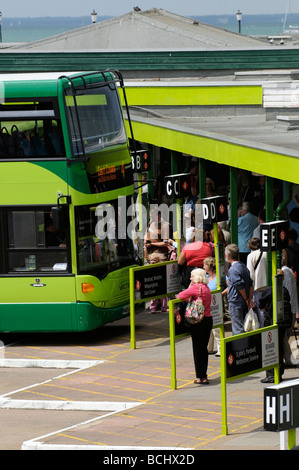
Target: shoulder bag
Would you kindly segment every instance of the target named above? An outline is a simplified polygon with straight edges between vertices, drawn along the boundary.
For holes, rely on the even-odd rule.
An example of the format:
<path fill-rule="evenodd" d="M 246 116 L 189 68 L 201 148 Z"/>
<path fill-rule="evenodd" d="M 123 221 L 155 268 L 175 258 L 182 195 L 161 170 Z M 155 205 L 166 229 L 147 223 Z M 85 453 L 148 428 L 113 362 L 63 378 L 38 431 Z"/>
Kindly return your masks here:
<path fill-rule="evenodd" d="M 263 254 L 263 253 L 260 249 L 260 254 L 258 258 L 254 267 L 254 271 L 255 271 L 260 261 Z"/>

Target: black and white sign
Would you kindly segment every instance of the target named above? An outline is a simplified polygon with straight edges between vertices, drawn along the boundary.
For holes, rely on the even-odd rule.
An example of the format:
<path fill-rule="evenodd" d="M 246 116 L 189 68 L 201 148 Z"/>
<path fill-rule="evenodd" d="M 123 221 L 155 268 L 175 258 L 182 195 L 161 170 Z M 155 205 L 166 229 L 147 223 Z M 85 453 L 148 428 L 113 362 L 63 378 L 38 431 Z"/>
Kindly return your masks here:
<path fill-rule="evenodd" d="M 149 152 L 145 150 L 139 150 L 137 151 L 132 153 L 131 157 L 132 161 L 132 168 L 134 172 L 139 173 L 149 171 L 151 170 L 151 158 Z"/>
<path fill-rule="evenodd" d="M 288 381 L 277 385 L 270 386 L 264 389 L 264 429 L 267 431 L 283 431 L 299 427 L 299 409 L 298 405 L 299 395 L 299 379 Z"/>
<path fill-rule="evenodd" d="M 165 264 L 150 265 L 143 269 L 134 271 L 134 297 L 136 301 L 139 301 L 164 295 L 166 296 L 171 294 L 175 294 L 179 292 L 181 288 L 180 277 L 177 263 L 171 263 Z"/>
<path fill-rule="evenodd" d="M 270 329 L 261 333 L 257 332 L 255 334 L 233 340 L 226 343 L 226 372 L 227 378 L 237 377 L 236 376 L 248 374 L 253 371 L 276 365 L 278 362 L 278 331 L 276 326 Z"/>
<path fill-rule="evenodd" d="M 264 223 L 260 225 L 260 229 L 261 251 L 269 252 L 277 251 L 287 247 L 288 245 L 288 239 L 287 234 L 289 225 L 287 221 L 273 221 L 275 222 Z"/>
<path fill-rule="evenodd" d="M 202 211 L 203 223 L 209 224 L 228 220 L 228 213 L 227 208 L 228 202 L 226 197 L 220 196 L 215 196 L 213 197 L 201 199 L 201 207 Z"/>
<path fill-rule="evenodd" d="M 165 191 L 166 197 L 171 199 L 174 198 L 182 198 L 191 194 L 191 174 L 181 174 L 166 176 L 164 180 L 165 182 Z"/>

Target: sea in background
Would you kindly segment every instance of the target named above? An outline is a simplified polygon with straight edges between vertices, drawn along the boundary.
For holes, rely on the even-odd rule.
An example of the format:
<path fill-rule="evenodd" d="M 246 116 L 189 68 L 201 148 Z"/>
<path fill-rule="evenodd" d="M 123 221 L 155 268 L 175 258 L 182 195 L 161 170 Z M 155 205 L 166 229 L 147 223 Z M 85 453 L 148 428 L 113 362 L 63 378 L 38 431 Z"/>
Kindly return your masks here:
<path fill-rule="evenodd" d="M 68 31 L 89 25 L 91 24 L 91 16 L 77 17 L 51 17 L 33 18 L 29 17 L 23 18 L 7 18 L 4 16 L 2 20 L 2 42 L 24 42 L 33 41 L 45 38 Z M 285 13 L 280 14 L 258 15 L 247 15 L 243 14 L 241 25 L 241 34 L 257 36 L 280 35 L 283 31 L 283 25 L 285 17 Z M 236 15 L 227 15 L 195 16 L 189 16 L 201 22 L 222 28 L 234 32 L 238 32 L 238 23 L 236 19 Z M 299 25 L 299 14 L 292 14 L 288 19 L 287 28 L 291 22 L 291 25 Z M 112 17 L 98 16 L 98 22 Z"/>

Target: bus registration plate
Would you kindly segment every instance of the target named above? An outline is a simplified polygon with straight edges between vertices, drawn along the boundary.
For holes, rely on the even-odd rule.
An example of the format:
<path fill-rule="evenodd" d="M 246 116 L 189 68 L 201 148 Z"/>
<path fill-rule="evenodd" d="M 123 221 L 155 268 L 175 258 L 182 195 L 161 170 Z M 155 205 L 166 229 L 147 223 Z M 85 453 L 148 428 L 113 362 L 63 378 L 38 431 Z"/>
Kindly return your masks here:
<path fill-rule="evenodd" d="M 130 314 L 130 305 L 127 305 L 123 307 L 122 310 L 122 315 L 125 316 L 126 316 Z"/>

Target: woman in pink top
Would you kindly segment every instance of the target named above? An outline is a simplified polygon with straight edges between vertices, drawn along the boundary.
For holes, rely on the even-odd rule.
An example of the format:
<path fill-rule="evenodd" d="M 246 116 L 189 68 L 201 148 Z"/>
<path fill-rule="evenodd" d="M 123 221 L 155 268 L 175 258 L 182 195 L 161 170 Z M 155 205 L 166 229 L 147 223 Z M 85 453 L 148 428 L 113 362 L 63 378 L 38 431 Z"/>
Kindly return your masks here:
<path fill-rule="evenodd" d="M 196 376 L 194 383 L 199 384 L 208 384 L 207 374 L 208 362 L 208 344 L 213 324 L 213 321 L 211 313 L 211 292 L 207 285 L 208 284 L 206 273 L 204 269 L 198 268 L 191 271 L 190 284 L 188 288 L 178 294 L 178 298 L 187 301 L 191 296 L 195 301 L 199 296 L 201 286 L 201 295 L 204 307 L 204 319 L 199 323 L 190 325 L 190 330 L 192 339 L 193 353 Z"/>
<path fill-rule="evenodd" d="M 214 244 L 205 241 L 207 237 L 205 230 L 195 229 L 195 239 L 198 240 L 186 245 L 185 245 L 179 256 L 178 263 L 182 268 L 184 270 L 182 276 L 182 283 L 184 287 L 188 287 L 191 272 L 196 268 L 203 268 L 203 263 L 204 259 L 211 256 L 214 257 Z"/>

